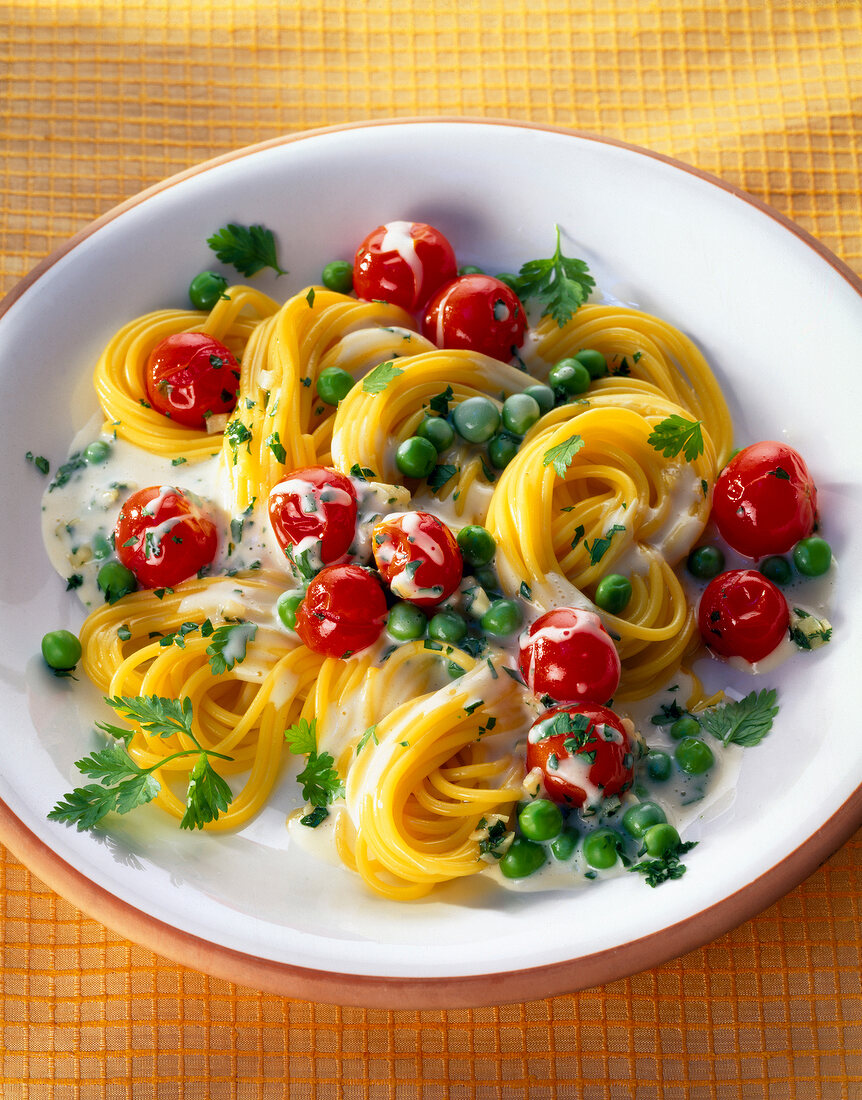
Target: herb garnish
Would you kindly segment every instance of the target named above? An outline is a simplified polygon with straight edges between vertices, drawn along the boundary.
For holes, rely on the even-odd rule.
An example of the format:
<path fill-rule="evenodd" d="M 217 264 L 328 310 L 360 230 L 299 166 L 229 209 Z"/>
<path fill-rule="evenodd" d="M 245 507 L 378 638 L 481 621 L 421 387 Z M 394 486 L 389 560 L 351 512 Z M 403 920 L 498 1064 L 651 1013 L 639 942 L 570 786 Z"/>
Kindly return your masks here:
<path fill-rule="evenodd" d="M 46 457 L 39 455 L 34 455 L 32 451 L 27 451 L 25 454 L 25 459 L 33 464 L 43 475 L 47 475 L 50 470 L 50 463 Z"/>
<path fill-rule="evenodd" d="M 344 793 L 344 787 L 334 766 L 334 759 L 328 752 L 318 753 L 316 739 L 316 719 L 312 719 L 310 723 L 301 717 L 298 722 L 287 729 L 284 735 L 291 753 L 308 757 L 305 769 L 297 775 L 297 781 L 302 784 L 302 797 L 314 806 L 326 806 Z"/>
<path fill-rule="evenodd" d="M 516 292 L 522 300 L 537 299 L 543 307 L 543 316 L 551 316 L 560 328 L 564 326 L 588 297 L 595 283 L 584 260 L 566 258 L 561 251 L 560 228 L 556 225 L 556 250 L 550 259 L 529 261 L 522 265 L 517 280 Z"/>
<path fill-rule="evenodd" d="M 98 728 L 121 740 L 123 744 L 112 743 L 75 763 L 78 770 L 88 777 L 100 781 L 71 791 L 48 814 L 49 819 L 76 825 L 79 831 L 90 829 L 110 812 L 124 813 L 153 800 L 162 787 L 153 773 L 173 759 L 198 754 L 190 774 L 186 798 L 186 811 L 180 823 L 181 828 L 201 828 L 228 808 L 233 796 L 227 782 L 213 770 L 209 757 L 230 761 L 231 757 L 201 747 L 192 730 L 192 705 L 189 699 L 170 699 L 154 696 L 105 698 L 106 702 L 125 718 L 139 725 L 142 731 L 152 736 L 169 737 L 182 732 L 197 747 L 173 753 L 147 768 L 141 768 L 129 755 L 126 747 L 134 731 L 103 723 L 97 723 Z"/>
<path fill-rule="evenodd" d="M 764 690 L 758 693 L 753 691 L 738 702 L 729 702 L 710 708 L 698 716 L 703 728 L 725 744 L 737 744 L 748 747 L 758 744 L 771 730 L 773 721 L 779 709 L 776 703 L 777 693 L 775 689 Z"/>
<path fill-rule="evenodd" d="M 553 465 L 556 475 L 564 479 L 566 471 L 576 455 L 584 447 L 584 441 L 580 435 L 574 435 L 567 440 L 551 448 L 545 452 L 543 459 L 543 466 Z"/>
<path fill-rule="evenodd" d="M 663 454 L 666 458 L 675 457 L 684 449 L 685 460 L 691 462 L 704 452 L 704 443 L 701 428 L 702 421 L 690 421 L 677 414 L 673 414 L 655 426 L 647 441 L 655 449 Z"/>
<path fill-rule="evenodd" d="M 380 364 L 367 374 L 363 380 L 362 387 L 364 394 L 377 395 L 383 392 L 392 381 L 404 373 L 403 369 L 394 366 L 393 361 L 387 361 Z"/>
<path fill-rule="evenodd" d="M 246 656 L 247 646 L 254 638 L 258 629 L 256 624 L 244 621 L 222 625 L 213 631 L 211 644 L 206 649 L 212 674 L 219 675 L 234 668 L 235 664 L 243 662 Z"/>
<path fill-rule="evenodd" d="M 628 869 L 632 871 L 644 875 L 646 883 L 653 888 L 666 881 L 681 878 L 686 871 L 686 866 L 680 862 L 679 857 L 696 846 L 698 842 L 679 842 L 671 848 L 660 857 L 643 860 Z"/>
<path fill-rule="evenodd" d="M 240 274 L 249 277 L 266 267 L 273 269 L 280 276 L 288 273 L 278 265 L 275 239 L 272 231 L 260 225 L 245 226 L 233 223 L 229 223 L 206 240 L 220 262 L 233 266 Z"/>

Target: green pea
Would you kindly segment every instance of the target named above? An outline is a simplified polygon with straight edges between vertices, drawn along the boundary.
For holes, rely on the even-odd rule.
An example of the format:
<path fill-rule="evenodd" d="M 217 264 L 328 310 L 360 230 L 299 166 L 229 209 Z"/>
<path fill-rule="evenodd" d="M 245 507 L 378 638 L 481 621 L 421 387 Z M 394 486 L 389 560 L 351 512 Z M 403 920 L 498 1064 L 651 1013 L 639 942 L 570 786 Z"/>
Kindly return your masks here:
<path fill-rule="evenodd" d="M 586 367 L 591 379 L 603 377 L 607 372 L 607 362 L 605 356 L 597 350 L 591 349 L 583 349 L 575 354 L 574 358 Z"/>
<path fill-rule="evenodd" d="M 45 634 L 41 643 L 41 649 L 43 657 L 50 668 L 61 671 L 69 671 L 75 667 L 82 654 L 81 644 L 77 637 L 68 630 L 60 629 Z"/>
<path fill-rule="evenodd" d="M 623 815 L 622 820 L 623 826 L 630 835 L 635 838 L 641 838 L 649 828 L 657 824 L 666 822 L 666 816 L 662 808 L 656 802 L 647 800 L 630 806 Z"/>
<path fill-rule="evenodd" d="M 94 558 L 101 560 L 110 556 L 113 550 L 110 540 L 104 534 L 98 533 L 93 537 L 91 545 Z"/>
<path fill-rule="evenodd" d="M 428 636 L 434 640 L 453 645 L 458 645 L 465 637 L 467 633 L 467 624 L 461 615 L 453 611 L 442 611 L 433 616 L 428 625 Z"/>
<path fill-rule="evenodd" d="M 468 525 L 459 530 L 456 540 L 465 562 L 472 567 L 485 566 L 492 560 L 496 552 L 496 543 L 492 534 L 485 527 L 478 525 Z"/>
<path fill-rule="evenodd" d="M 697 738 L 689 736 L 683 738 L 678 744 L 675 751 L 675 758 L 680 768 L 689 775 L 701 775 L 714 765 L 714 756 L 712 751 L 706 743 Z"/>
<path fill-rule="evenodd" d="M 427 624 L 427 617 L 421 609 L 407 602 L 398 602 L 390 610 L 387 622 L 387 630 L 396 641 L 405 641 L 416 640 L 424 636 Z"/>
<path fill-rule="evenodd" d="M 506 398 L 502 407 L 502 422 L 505 429 L 518 436 L 524 436 L 541 416 L 541 408 L 534 397 L 526 393 L 517 393 Z"/>
<path fill-rule="evenodd" d="M 124 596 L 134 591 L 137 587 L 137 582 L 134 573 L 117 561 L 109 561 L 102 566 L 97 576 L 97 584 L 100 590 L 104 592 L 106 601 L 112 604 Z"/>
<path fill-rule="evenodd" d="M 228 281 L 224 276 L 212 271 L 203 271 L 194 277 L 190 284 L 188 292 L 190 300 L 194 308 L 200 310 L 210 311 L 223 296 L 228 286 Z"/>
<path fill-rule="evenodd" d="M 564 399 L 584 393 L 589 387 L 591 378 L 587 367 L 573 358 L 567 358 L 558 362 L 549 372 L 548 380 L 555 393 Z"/>
<path fill-rule="evenodd" d="M 288 591 L 283 593 L 278 599 L 276 606 L 276 610 L 280 620 L 287 629 L 295 630 L 296 624 L 296 612 L 304 597 L 304 592 Z"/>
<path fill-rule="evenodd" d="M 519 449 L 518 441 L 506 433 L 501 433 L 493 438 L 488 445 L 488 453 L 492 466 L 497 469 L 503 469 L 513 460 Z"/>
<path fill-rule="evenodd" d="M 110 445 L 106 442 L 102 440 L 96 440 L 87 445 L 83 452 L 83 456 L 86 461 L 91 464 L 100 464 L 106 460 L 110 452 Z"/>
<path fill-rule="evenodd" d="M 619 574 L 608 574 L 598 584 L 595 594 L 595 602 L 603 610 L 615 615 L 620 614 L 629 603 L 632 593 L 632 585 L 628 578 Z"/>
<path fill-rule="evenodd" d="M 720 548 L 712 545 L 705 545 L 693 549 L 689 554 L 687 560 L 687 570 L 698 579 L 709 580 L 717 576 L 724 570 L 725 562 L 725 556 Z"/>
<path fill-rule="evenodd" d="M 502 598 L 493 601 L 488 609 L 481 618 L 481 626 L 486 633 L 496 637 L 505 637 L 511 635 L 522 625 L 522 612 L 517 602 L 512 599 Z"/>
<path fill-rule="evenodd" d="M 456 406 L 453 415 L 454 428 L 465 440 L 475 443 L 483 443 L 489 441 L 499 429 L 501 421 L 500 413 L 496 405 L 486 397 L 477 396 L 467 399 Z"/>
<path fill-rule="evenodd" d="M 831 546 L 823 538 L 812 536 L 799 541 L 793 549 L 793 560 L 796 568 L 802 575 L 812 577 L 823 575 L 830 569 L 832 558 Z"/>
<path fill-rule="evenodd" d="M 559 834 L 562 828 L 563 819 L 561 810 L 554 802 L 544 799 L 538 799 L 529 803 L 521 810 L 518 820 L 521 832 L 528 839 L 536 841 L 544 841 L 551 840 Z"/>
<path fill-rule="evenodd" d="M 454 439 L 454 430 L 447 420 L 441 417 L 426 417 L 417 427 L 416 432 L 419 437 L 426 439 L 432 443 L 438 454 L 446 450 L 451 446 Z"/>
<path fill-rule="evenodd" d="M 613 829 L 606 827 L 600 827 L 588 833 L 583 842 L 583 849 L 584 857 L 590 866 L 597 869 L 606 869 L 612 867 L 617 861 L 622 842 L 620 837 Z"/>
<path fill-rule="evenodd" d="M 355 384 L 355 380 L 350 373 L 339 367 L 328 367 L 321 371 L 317 381 L 317 393 L 321 400 L 328 405 L 335 406 L 348 394 Z"/>
<path fill-rule="evenodd" d="M 483 589 L 490 595 L 502 595 L 502 590 L 496 573 L 492 567 L 483 567 L 474 570 L 474 575 L 476 580 Z"/>
<path fill-rule="evenodd" d="M 517 294 L 519 291 L 519 278 L 515 274 L 509 273 L 502 273 L 495 276 L 498 280 L 503 283 L 511 289 Z"/>
<path fill-rule="evenodd" d="M 763 560 L 759 567 L 759 571 L 768 579 L 777 585 L 783 586 L 789 584 L 793 576 L 791 567 L 787 559 L 779 555 L 772 555 Z"/>
<path fill-rule="evenodd" d="M 475 265 L 468 264 L 461 266 L 458 270 L 458 274 L 462 276 L 464 275 L 485 274 L 484 270 L 480 267 Z"/>
<path fill-rule="evenodd" d="M 644 847 L 649 855 L 655 857 L 661 857 L 680 844 L 679 834 L 675 827 L 666 822 L 656 824 L 647 829 L 643 836 Z"/>
<path fill-rule="evenodd" d="M 553 391 L 549 386 L 542 384 L 535 384 L 526 388 L 523 392 L 526 395 L 531 397 L 535 400 L 539 407 L 542 416 L 554 408 L 555 400 Z"/>
<path fill-rule="evenodd" d="M 395 459 L 399 471 L 409 478 L 426 478 L 436 466 L 437 452 L 432 442 L 419 436 L 413 436 L 402 442 L 397 448 Z"/>
<path fill-rule="evenodd" d="M 568 860 L 573 854 L 577 846 L 579 839 L 579 834 L 577 830 L 571 827 L 566 827 L 551 843 L 550 848 L 555 859 L 562 861 Z"/>
<path fill-rule="evenodd" d="M 353 288 L 353 265 L 347 261 L 330 261 L 322 270 L 322 283 L 329 290 L 343 294 L 349 294 Z"/>
<path fill-rule="evenodd" d="M 539 870 L 544 864 L 547 858 L 544 848 L 540 845 L 523 837 L 516 837 L 511 845 L 500 861 L 500 871 L 506 878 L 513 879 L 525 878 Z"/>
<path fill-rule="evenodd" d="M 658 782 L 662 782 L 667 781 L 670 777 L 672 769 L 672 761 L 670 756 L 666 753 L 660 750 L 650 750 L 647 759 L 647 773 L 650 778 Z"/>
<path fill-rule="evenodd" d="M 672 723 L 669 730 L 669 734 L 673 739 L 678 741 L 686 737 L 695 737 L 699 735 L 701 731 L 700 723 L 694 716 L 687 714 L 681 717 Z"/>

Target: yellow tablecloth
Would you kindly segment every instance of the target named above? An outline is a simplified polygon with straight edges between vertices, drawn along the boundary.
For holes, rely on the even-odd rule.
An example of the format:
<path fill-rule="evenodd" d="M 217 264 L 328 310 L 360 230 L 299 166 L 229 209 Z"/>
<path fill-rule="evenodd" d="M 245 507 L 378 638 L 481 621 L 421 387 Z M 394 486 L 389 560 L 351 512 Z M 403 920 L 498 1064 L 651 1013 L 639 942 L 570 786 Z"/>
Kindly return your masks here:
<path fill-rule="evenodd" d="M 126 196 L 203 158 L 289 131 L 376 117 L 451 114 L 520 119 L 599 132 L 659 150 L 718 174 L 778 207 L 862 272 L 861 138 L 862 134 L 862 4 L 857 0 L 481 0 L 367 0 L 272 0 L 128 0 L 124 3 L 0 3 L 0 290 L 5 291 L 52 247 Z M 9 854 L 1 861 L 0 1093 L 6 1097 L 334 1097 L 403 1100 L 575 1097 L 591 1100 L 673 1098 L 862 1098 L 862 963 L 860 921 L 861 833 L 805 883 L 761 915 L 710 945 L 650 972 L 579 994 L 483 1010 L 404 1012 L 334 1008 L 267 995 L 184 969 L 120 939 L 49 891 Z"/>

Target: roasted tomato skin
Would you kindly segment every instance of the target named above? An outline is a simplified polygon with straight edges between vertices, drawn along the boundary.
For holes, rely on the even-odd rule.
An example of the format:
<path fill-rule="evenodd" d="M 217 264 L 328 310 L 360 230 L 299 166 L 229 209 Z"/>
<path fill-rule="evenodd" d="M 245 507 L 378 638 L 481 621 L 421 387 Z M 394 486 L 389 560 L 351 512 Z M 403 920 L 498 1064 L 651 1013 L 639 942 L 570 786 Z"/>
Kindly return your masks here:
<path fill-rule="evenodd" d="M 121 563 L 133 572 L 142 586 L 148 588 L 172 586 L 188 578 L 213 561 L 218 543 L 217 528 L 203 512 L 197 502 L 178 489 L 166 486 L 151 486 L 137 491 L 128 498 L 121 508 L 115 528 L 116 553 Z"/>
<path fill-rule="evenodd" d="M 698 609 L 698 625 L 704 641 L 715 653 L 725 657 L 740 657 L 751 663 L 761 660 L 773 652 L 787 634 L 789 627 L 789 609 L 785 598 L 775 584 L 756 570 L 731 570 L 716 577 L 703 592 Z"/>
<path fill-rule="evenodd" d="M 454 251 L 450 243 L 440 231 L 424 223 L 397 221 L 380 226 L 367 236 L 357 250 L 354 261 L 353 286 L 358 297 L 368 301 L 381 300 L 401 307 L 411 313 L 417 312 L 440 286 L 454 277 L 457 269 Z"/>
<path fill-rule="evenodd" d="M 521 638 L 520 670 L 530 690 L 539 696 L 547 695 L 556 700 L 585 699 L 603 704 L 613 697 L 619 685 L 622 664 L 615 646 L 597 614 L 583 609 L 560 607 L 548 612 L 535 621 Z"/>
<path fill-rule="evenodd" d="M 166 337 L 151 352 L 145 369 L 145 386 L 149 402 L 152 407 L 182 426 L 206 431 L 208 416 L 230 413 L 236 404 L 241 370 L 232 352 L 221 342 L 202 332 L 184 332 Z"/>
<path fill-rule="evenodd" d="M 599 790 L 602 799 L 621 794 L 632 786 L 634 774 L 634 756 L 629 735 L 619 716 L 608 708 L 589 701 L 575 701 L 551 708 L 534 724 L 528 736 L 526 755 L 526 766 L 528 773 L 537 767 L 542 773 L 542 782 L 549 798 L 558 803 L 576 807 L 595 802 L 593 795 Z M 556 733 L 537 739 L 560 714 L 586 717 L 590 721 L 584 734 Z M 573 738 L 581 744 L 579 748 L 566 747 L 565 741 Z"/>
<path fill-rule="evenodd" d="M 427 306 L 422 323 L 422 334 L 439 347 L 447 349 L 464 349 L 480 353 L 504 361 L 511 360 L 514 350 L 523 344 L 526 325 L 524 306 L 511 288 L 497 279 L 483 274 L 463 275 L 441 287 Z"/>
<path fill-rule="evenodd" d="M 372 645 L 381 634 L 387 614 L 387 603 L 382 587 L 372 574 L 359 566 L 347 564 L 329 566 L 321 570 L 309 585 L 304 598 L 296 610 L 295 629 L 303 643 L 314 652 L 330 657 L 345 658 Z"/>
<path fill-rule="evenodd" d="M 721 535 L 731 547 L 747 557 L 756 558 L 787 552 L 801 539 L 810 535 L 815 528 L 817 508 L 816 487 L 803 459 L 794 449 L 781 442 L 764 441 L 745 448 L 734 456 L 718 477 L 713 494 L 713 517 Z"/>
<path fill-rule="evenodd" d="M 447 526 L 431 514 L 417 511 L 389 515 L 374 527 L 372 534 L 372 545 L 375 562 L 383 580 L 399 598 L 420 607 L 434 606 L 452 594 L 460 583 L 463 571 L 463 559 L 455 538 Z"/>
<path fill-rule="evenodd" d="M 357 518 L 357 496 L 355 488 L 349 477 L 336 470 L 321 466 L 310 466 L 292 470 L 270 490 L 268 505 L 271 526 L 277 541 L 285 553 L 307 538 L 319 540 L 322 565 L 332 564 L 346 554 L 354 538 Z"/>

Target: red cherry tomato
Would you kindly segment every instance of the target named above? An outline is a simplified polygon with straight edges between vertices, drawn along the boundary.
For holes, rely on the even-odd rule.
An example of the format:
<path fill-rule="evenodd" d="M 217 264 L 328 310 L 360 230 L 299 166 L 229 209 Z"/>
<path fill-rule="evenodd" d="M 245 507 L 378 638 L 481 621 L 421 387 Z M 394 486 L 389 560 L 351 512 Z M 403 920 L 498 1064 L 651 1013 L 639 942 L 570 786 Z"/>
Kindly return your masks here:
<path fill-rule="evenodd" d="M 447 527 L 432 514 L 421 512 L 408 512 L 389 516 L 374 527 L 372 544 L 375 561 L 382 578 L 399 598 L 421 607 L 436 605 L 453 593 L 462 579 L 463 560 L 455 538 Z"/>
<path fill-rule="evenodd" d="M 523 305 L 512 289 L 498 279 L 485 275 L 473 274 L 462 276 L 442 287 L 428 305 L 422 323 L 422 334 L 440 348 L 472 350 L 504 361 L 512 359 L 513 349 L 522 346 L 527 321 Z"/>
<path fill-rule="evenodd" d="M 239 365 L 231 351 L 224 344 L 201 332 L 184 332 L 167 337 L 155 346 L 149 357 L 145 374 L 146 393 L 151 406 L 182 426 L 205 430 L 209 416 L 228 413 L 235 408 L 240 377 Z"/>
<path fill-rule="evenodd" d="M 218 541 L 216 527 L 202 511 L 198 503 L 178 489 L 167 486 L 152 486 L 135 492 L 122 505 L 115 528 L 115 547 L 121 563 L 133 572 L 142 586 L 148 588 L 172 586 L 190 577 L 214 560 Z"/>
<path fill-rule="evenodd" d="M 752 558 L 782 553 L 791 549 L 795 543 L 811 534 L 815 526 L 817 498 L 815 485 L 801 456 L 784 443 L 767 441 L 754 444 L 740 451 L 721 472 L 714 488 L 713 516 L 721 534 L 731 547 Z"/>
<path fill-rule="evenodd" d="M 440 286 L 454 277 L 457 269 L 454 251 L 445 236 L 433 227 L 422 223 L 395 221 L 378 227 L 362 242 L 355 255 L 353 276 L 354 290 L 359 298 L 367 300 L 382 300 L 401 307 L 410 312 L 418 311 Z"/>
<path fill-rule="evenodd" d="M 613 696 L 619 685 L 621 666 L 618 651 L 597 614 L 581 609 L 562 607 L 546 613 L 533 623 L 520 644 L 520 669 L 529 688 L 538 695 L 547 695 L 556 700 L 586 699 L 602 704 Z"/>
<path fill-rule="evenodd" d="M 312 651 L 331 657 L 344 658 L 373 644 L 382 632 L 387 613 L 387 603 L 382 587 L 372 574 L 357 565 L 335 565 L 324 568 L 310 583 L 303 600 L 297 608 L 295 629 L 302 641 Z"/>
<path fill-rule="evenodd" d="M 789 609 L 784 596 L 772 582 L 755 570 L 733 570 L 719 575 L 707 587 L 702 595 L 698 611 L 698 624 L 703 639 L 712 650 L 723 656 L 739 656 L 750 662 L 755 662 L 769 655 L 779 644 L 789 629 Z"/>
<path fill-rule="evenodd" d="M 600 803 L 605 798 L 623 793 L 631 787 L 633 780 L 634 756 L 629 736 L 619 717 L 611 709 L 592 703 L 579 701 L 552 708 L 534 724 L 529 732 L 526 753 L 526 770 L 541 769 L 544 788 L 553 801 L 579 807 Z"/>
<path fill-rule="evenodd" d="M 300 545 L 301 550 L 314 549 L 321 565 L 331 565 L 346 553 L 354 538 L 357 515 L 357 494 L 352 482 L 346 475 L 325 466 L 296 468 L 270 490 L 268 506 L 271 525 L 278 543 L 291 559 Z"/>

